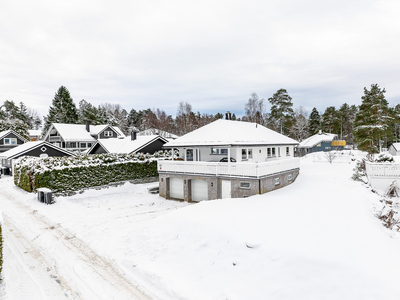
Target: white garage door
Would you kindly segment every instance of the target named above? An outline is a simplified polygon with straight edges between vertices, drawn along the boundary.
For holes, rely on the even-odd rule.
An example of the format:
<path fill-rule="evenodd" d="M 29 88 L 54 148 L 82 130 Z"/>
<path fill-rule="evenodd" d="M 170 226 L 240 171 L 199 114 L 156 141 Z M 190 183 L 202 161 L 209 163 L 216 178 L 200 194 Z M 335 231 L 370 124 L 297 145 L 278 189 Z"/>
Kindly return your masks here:
<path fill-rule="evenodd" d="M 208 186 L 206 181 L 197 179 L 195 180 L 191 180 L 191 185 L 192 201 L 197 201 L 208 200 Z"/>
<path fill-rule="evenodd" d="M 183 179 L 179 178 L 170 178 L 170 198 L 183 200 L 184 198 L 184 190 Z"/>

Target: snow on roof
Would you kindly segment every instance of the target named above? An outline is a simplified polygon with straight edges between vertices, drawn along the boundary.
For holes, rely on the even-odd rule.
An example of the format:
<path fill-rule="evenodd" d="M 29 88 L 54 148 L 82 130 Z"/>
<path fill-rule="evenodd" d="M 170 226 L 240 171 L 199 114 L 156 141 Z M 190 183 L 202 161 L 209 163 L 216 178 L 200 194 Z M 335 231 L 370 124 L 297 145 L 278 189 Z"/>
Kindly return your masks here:
<path fill-rule="evenodd" d="M 298 144 L 297 141 L 263 126 L 255 123 L 244 122 L 220 119 L 193 131 L 185 135 L 167 143 L 164 147 L 200 146 L 212 146 L 235 145 L 260 145 L 285 144 L 289 145 Z"/>
<path fill-rule="evenodd" d="M 390 146 L 393 146 L 396 151 L 399 151 L 400 149 L 400 143 L 394 143 Z"/>
<path fill-rule="evenodd" d="M 150 135 L 158 134 L 163 137 L 166 138 L 170 138 L 174 139 L 178 138 L 178 136 L 174 134 L 168 132 L 155 128 L 151 128 L 138 132 L 138 134 L 139 136 Z"/>
<path fill-rule="evenodd" d="M 7 159 L 11 159 L 18 155 L 25 153 L 35 148 L 42 146 L 42 144 L 47 147 L 55 148 L 59 150 L 60 151 L 64 152 L 69 155 L 74 155 L 73 153 L 66 150 L 53 145 L 45 141 L 30 141 L 2 153 L 0 153 L 0 158 Z"/>
<path fill-rule="evenodd" d="M 133 153 L 141 149 L 155 140 L 160 138 L 166 142 L 166 140 L 158 135 L 148 135 L 146 136 L 137 136 L 136 140 L 131 140 L 131 137 L 119 138 L 100 139 L 97 141 L 107 152 L 111 153 L 124 154 L 128 154 Z M 95 146 L 93 144 L 92 148 Z"/>
<path fill-rule="evenodd" d="M 64 140 L 65 141 L 95 141 L 95 140 L 94 136 L 93 138 L 90 133 L 86 131 L 86 126 L 81 124 L 69 124 L 53 123 L 54 128 L 57 130 Z"/>
<path fill-rule="evenodd" d="M 109 126 L 115 130 L 118 134 L 124 137 L 126 137 L 119 128 L 107 124 L 103 125 L 90 125 L 90 133 L 86 129 L 86 124 L 71 124 L 53 123 L 54 128 L 56 129 L 65 141 L 87 141 L 89 142 L 97 140 L 91 135 L 97 135 Z"/>
<path fill-rule="evenodd" d="M 30 136 L 40 136 L 41 134 L 41 130 L 28 130 Z"/>
<path fill-rule="evenodd" d="M 318 144 L 323 141 L 327 141 L 331 142 L 336 136 L 337 138 L 337 134 L 326 133 L 322 133 L 320 134 L 316 134 L 303 141 L 299 144 L 298 148 L 310 148 Z"/>
<path fill-rule="evenodd" d="M 0 139 L 1 139 L 11 133 L 15 134 L 15 135 L 21 139 L 26 142 L 27 140 L 16 132 L 12 130 L 8 130 L 0 132 Z"/>
<path fill-rule="evenodd" d="M 0 139 L 7 135 L 11 132 L 11 130 L 7 130 L 5 131 L 1 131 L 0 134 Z"/>

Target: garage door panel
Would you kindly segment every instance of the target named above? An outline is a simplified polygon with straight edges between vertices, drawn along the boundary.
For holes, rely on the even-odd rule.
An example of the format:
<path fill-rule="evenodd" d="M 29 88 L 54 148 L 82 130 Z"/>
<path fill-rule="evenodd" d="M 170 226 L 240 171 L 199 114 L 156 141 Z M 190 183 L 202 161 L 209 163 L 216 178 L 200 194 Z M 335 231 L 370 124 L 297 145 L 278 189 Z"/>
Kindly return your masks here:
<path fill-rule="evenodd" d="M 179 178 L 170 178 L 170 198 L 183 200 L 184 198 L 184 190 L 183 179 Z"/>
<path fill-rule="evenodd" d="M 197 201 L 208 200 L 208 186 L 206 181 L 197 179 L 195 180 L 191 180 L 191 185 L 192 201 Z"/>

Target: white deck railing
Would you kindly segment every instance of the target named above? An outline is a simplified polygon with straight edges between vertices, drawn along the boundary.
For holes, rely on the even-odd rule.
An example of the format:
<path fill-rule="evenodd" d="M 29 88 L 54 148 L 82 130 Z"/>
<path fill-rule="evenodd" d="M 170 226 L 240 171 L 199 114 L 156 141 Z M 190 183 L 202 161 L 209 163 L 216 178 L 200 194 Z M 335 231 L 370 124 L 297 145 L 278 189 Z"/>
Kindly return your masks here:
<path fill-rule="evenodd" d="M 366 162 L 366 172 L 368 177 L 381 177 L 392 178 L 396 177 L 400 178 L 400 164 L 390 163 L 376 163 Z"/>
<path fill-rule="evenodd" d="M 253 177 L 258 178 L 285 171 L 300 168 L 300 158 L 290 158 L 288 159 L 277 160 L 266 162 L 257 163 L 237 162 L 228 163 L 226 162 L 217 162 L 185 161 L 172 161 L 162 160 L 158 161 L 158 169 L 159 173 L 181 173 L 195 175 L 209 175 L 235 177 Z"/>

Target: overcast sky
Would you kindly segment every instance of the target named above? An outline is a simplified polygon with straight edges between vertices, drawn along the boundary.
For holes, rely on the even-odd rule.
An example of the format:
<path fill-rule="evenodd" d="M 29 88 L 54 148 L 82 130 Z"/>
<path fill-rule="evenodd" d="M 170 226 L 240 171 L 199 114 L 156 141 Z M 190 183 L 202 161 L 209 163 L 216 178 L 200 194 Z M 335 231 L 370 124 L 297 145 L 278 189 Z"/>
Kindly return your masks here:
<path fill-rule="evenodd" d="M 339 106 L 344 103 L 360 105 L 364 87 L 377 83 L 386 90 L 386 98 L 392 107 L 400 102 L 400 1 L 311 0 L 217 1 L 153 1 L 149 0 L 111 1 L 62 1 L 58 0 L 40 1 L 4 0 L 0 5 L 0 104 L 7 100 L 22 102 L 38 111 L 41 116 L 46 115 L 55 93 L 62 84 L 68 88 L 77 106 L 80 100 L 84 99 L 96 106 L 106 102 L 119 104 L 129 112 L 131 108 L 140 109 L 159 108 L 175 116 L 180 101 L 188 101 L 195 112 L 210 113 L 230 111 L 243 116 L 245 104 L 253 91 L 266 100 L 279 89 L 285 88 L 293 100 L 294 107 L 304 106 L 310 113 L 314 106 L 323 112 L 327 106 Z"/>

